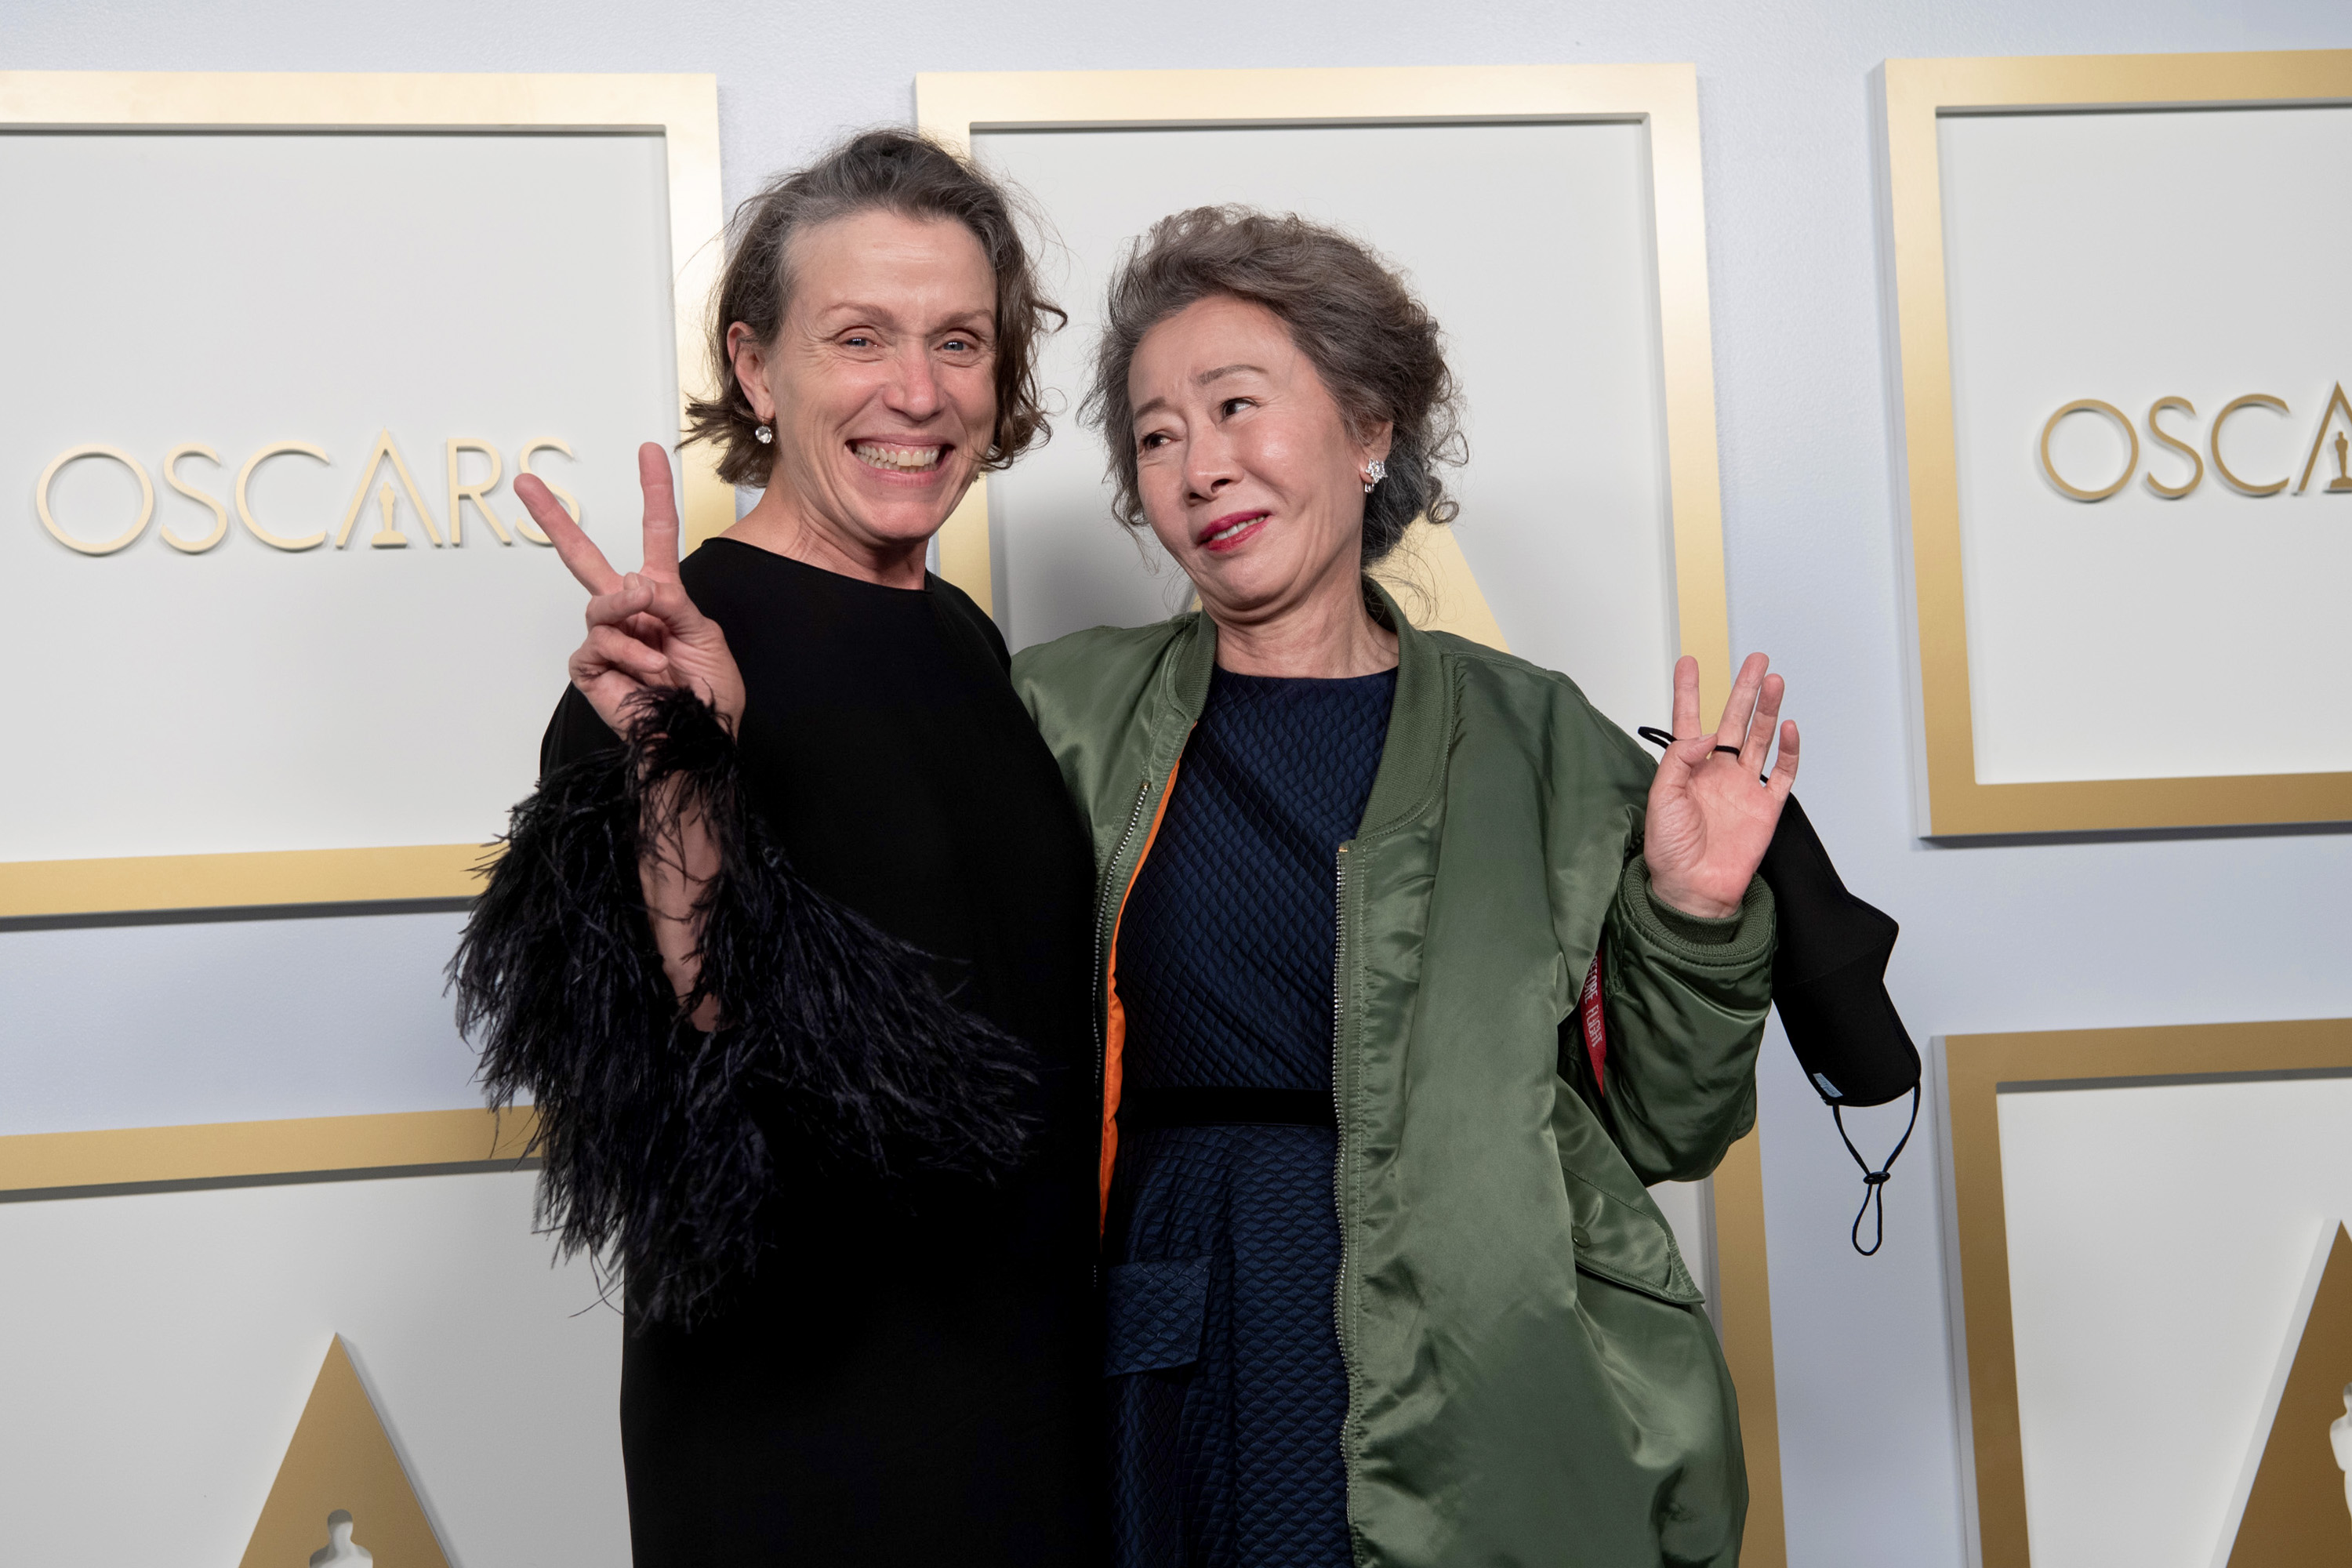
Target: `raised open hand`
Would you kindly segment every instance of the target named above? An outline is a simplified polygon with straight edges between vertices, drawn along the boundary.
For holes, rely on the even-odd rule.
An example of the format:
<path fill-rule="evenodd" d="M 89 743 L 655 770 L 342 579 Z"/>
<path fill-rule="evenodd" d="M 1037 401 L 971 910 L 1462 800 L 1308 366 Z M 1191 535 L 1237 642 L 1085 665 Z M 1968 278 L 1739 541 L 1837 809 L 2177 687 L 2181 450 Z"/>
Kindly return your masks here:
<path fill-rule="evenodd" d="M 1687 655 L 1677 661 L 1675 673 L 1674 743 L 1668 747 L 1653 782 L 1646 807 L 1644 852 L 1654 896 L 1676 910 L 1706 919 L 1735 914 L 1770 841 L 1798 769 L 1799 735 L 1794 722 L 1778 723 L 1779 755 L 1768 779 L 1759 782 L 1772 749 L 1785 684 L 1762 654 L 1753 654 L 1743 664 L 1715 733 L 1699 732 L 1698 663 Z"/>
<path fill-rule="evenodd" d="M 641 568 L 626 576 L 617 573 L 540 479 L 526 474 L 516 479 L 515 492 L 572 574 L 593 595 L 586 608 L 587 637 L 568 662 L 572 680 L 615 731 L 625 729 L 629 699 L 649 688 L 690 687 L 733 728 L 745 706 L 743 681 L 720 627 L 697 609 L 679 581 L 679 522 L 667 453 L 658 444 L 646 443 L 638 453 L 644 506 Z"/>

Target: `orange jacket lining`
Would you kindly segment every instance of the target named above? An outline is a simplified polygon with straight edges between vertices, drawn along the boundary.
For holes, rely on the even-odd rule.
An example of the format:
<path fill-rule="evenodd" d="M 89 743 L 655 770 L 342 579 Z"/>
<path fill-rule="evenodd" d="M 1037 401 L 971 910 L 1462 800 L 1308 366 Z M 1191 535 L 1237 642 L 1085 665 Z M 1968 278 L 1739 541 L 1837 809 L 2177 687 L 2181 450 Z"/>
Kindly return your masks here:
<path fill-rule="evenodd" d="M 1181 755 L 1169 774 L 1144 843 L 1121 894 L 1109 944 L 1105 980 L 1107 1003 L 1103 1084 L 1101 1150 L 1098 1183 L 1098 1236 L 1107 1226 L 1108 1207 L 1118 1145 L 1117 1114 L 1121 1096 L 1125 1025 L 1123 1006 L 1118 994 L 1116 979 L 1118 934 L 1126 902 L 1160 828 L 1181 761 Z"/>

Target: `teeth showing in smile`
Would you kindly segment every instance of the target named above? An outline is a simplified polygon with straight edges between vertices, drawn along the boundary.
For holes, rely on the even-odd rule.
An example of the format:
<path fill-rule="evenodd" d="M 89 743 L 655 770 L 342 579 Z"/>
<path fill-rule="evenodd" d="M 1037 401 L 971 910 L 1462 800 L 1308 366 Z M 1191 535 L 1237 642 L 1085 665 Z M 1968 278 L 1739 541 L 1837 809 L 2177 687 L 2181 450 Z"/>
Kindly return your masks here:
<path fill-rule="evenodd" d="M 911 471 L 928 469 L 937 466 L 946 448 L 939 446 L 906 446 L 872 442 L 859 442 L 853 446 L 853 453 L 861 461 L 872 467 L 896 471 Z"/>
<path fill-rule="evenodd" d="M 1227 528 L 1209 536 L 1202 543 L 1213 543 L 1230 539 L 1263 520 L 1262 514 L 1244 518 Z"/>

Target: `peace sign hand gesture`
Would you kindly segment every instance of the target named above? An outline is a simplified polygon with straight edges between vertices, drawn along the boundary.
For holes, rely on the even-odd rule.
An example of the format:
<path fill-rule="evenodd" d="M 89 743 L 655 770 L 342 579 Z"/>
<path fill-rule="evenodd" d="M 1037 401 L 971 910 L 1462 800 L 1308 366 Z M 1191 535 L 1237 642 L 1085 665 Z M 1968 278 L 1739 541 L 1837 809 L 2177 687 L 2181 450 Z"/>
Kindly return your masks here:
<path fill-rule="evenodd" d="M 1699 733 L 1698 663 L 1687 655 L 1677 661 L 1675 673 L 1674 732 L 1676 736 L 1654 774 L 1646 809 L 1644 852 L 1654 896 L 1676 910 L 1705 919 L 1735 915 L 1769 846 L 1797 773 L 1799 737 L 1794 722 L 1777 723 L 1786 685 L 1762 654 L 1753 654 L 1742 666 L 1716 732 Z M 1778 724 L 1779 755 L 1768 779 L 1759 784 Z"/>
<path fill-rule="evenodd" d="M 572 681 L 613 730 L 626 731 L 631 698 L 646 689 L 688 687 L 717 710 L 731 731 L 741 718 L 745 699 L 741 676 L 719 626 L 698 611 L 678 579 L 679 523 L 667 454 L 660 445 L 647 442 L 638 451 L 640 479 L 644 499 L 642 565 L 635 574 L 619 574 L 538 478 L 527 475 L 516 479 L 515 492 L 574 577 L 593 595 L 586 608 L 587 637 L 568 662 Z"/>

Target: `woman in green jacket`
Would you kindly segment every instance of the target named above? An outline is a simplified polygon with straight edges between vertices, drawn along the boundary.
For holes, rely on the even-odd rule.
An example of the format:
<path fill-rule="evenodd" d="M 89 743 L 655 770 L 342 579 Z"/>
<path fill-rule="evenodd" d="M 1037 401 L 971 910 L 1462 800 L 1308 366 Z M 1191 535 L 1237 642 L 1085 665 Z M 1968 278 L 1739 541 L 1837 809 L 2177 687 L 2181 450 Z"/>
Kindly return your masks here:
<path fill-rule="evenodd" d="M 1120 1568 L 1734 1563 L 1747 1500 L 1732 1387 L 1696 1287 L 1644 1184 L 1704 1176 L 1754 1119 L 1753 1062 L 1769 1000 L 1772 902 L 1755 873 L 1796 773 L 1796 728 L 1776 725 L 1783 684 L 1752 656 L 1713 735 L 1699 731 L 1696 661 L 1675 670 L 1675 743 L 1658 767 L 1563 677 L 1451 636 L 1417 632 L 1364 574 L 1416 518 L 1453 515 L 1435 469 L 1460 448 L 1437 326 L 1394 275 L 1354 240 L 1295 217 L 1199 208 L 1157 225 L 1117 276 L 1092 393 L 1124 521 L 1149 527 L 1198 588 L 1200 609 L 1152 626 L 1084 632 L 1019 655 L 1013 677 L 1091 826 L 1099 879 L 1096 930 L 1113 1462 Z"/>

